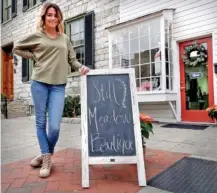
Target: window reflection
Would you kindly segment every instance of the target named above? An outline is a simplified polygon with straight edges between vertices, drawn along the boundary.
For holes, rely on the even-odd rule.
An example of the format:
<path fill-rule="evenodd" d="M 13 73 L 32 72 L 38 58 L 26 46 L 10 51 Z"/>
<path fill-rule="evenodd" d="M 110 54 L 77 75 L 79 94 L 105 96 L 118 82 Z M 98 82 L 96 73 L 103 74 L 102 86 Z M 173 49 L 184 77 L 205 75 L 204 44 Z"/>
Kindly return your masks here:
<path fill-rule="evenodd" d="M 141 64 L 145 64 L 150 63 L 150 51 L 148 50 L 146 51 L 144 51 L 140 52 L 140 60 Z"/>
<path fill-rule="evenodd" d="M 140 66 L 138 64 L 137 66 L 133 66 L 133 67 L 135 71 L 135 77 L 137 78 L 141 77 L 139 76 L 140 72 Z"/>
<path fill-rule="evenodd" d="M 70 38 L 73 44 L 76 55 L 77 60 L 82 64 L 84 64 L 84 18 L 82 18 L 71 22 L 69 26 L 70 30 Z M 74 69 L 71 69 L 71 72 L 74 72 Z"/>
<path fill-rule="evenodd" d="M 150 38 L 151 45 L 149 46 L 152 48 L 159 48 L 160 46 L 160 34 L 154 34 L 156 35 L 152 35 Z"/>
<path fill-rule="evenodd" d="M 137 90 L 142 91 L 158 91 L 162 89 L 162 55 L 161 51 L 163 46 L 165 49 L 165 57 L 163 61 L 165 62 L 166 80 L 165 84 L 167 89 L 172 89 L 173 75 L 172 62 L 172 23 L 165 21 L 165 45 L 161 45 L 161 25 L 160 18 L 144 21 L 125 28 L 111 33 L 112 41 L 112 54 L 113 58 L 112 62 L 113 66 L 118 65 L 118 59 L 114 58 L 114 56 L 119 56 L 119 67 L 130 67 L 135 69 L 136 77 Z"/>
<path fill-rule="evenodd" d="M 129 61 L 129 55 L 127 54 L 125 55 L 121 55 L 121 67 L 129 67 L 130 66 Z"/>
<path fill-rule="evenodd" d="M 160 33 L 160 19 L 155 19 L 151 21 L 150 22 L 150 34 Z"/>
<path fill-rule="evenodd" d="M 130 41 L 130 52 L 132 53 L 140 51 L 139 50 L 139 39 L 137 38 L 138 39 L 134 39 Z"/>
<path fill-rule="evenodd" d="M 151 87 L 150 78 L 142 78 L 141 81 L 141 85 L 139 89 L 141 91 L 150 91 L 151 89 Z"/>
<path fill-rule="evenodd" d="M 130 32 L 130 39 L 138 38 L 138 25 L 135 25 L 129 28 L 131 29 L 129 30 Z"/>
<path fill-rule="evenodd" d="M 152 77 L 152 81 L 151 79 L 152 85 L 152 90 L 161 90 L 161 88 L 160 77 Z"/>
<path fill-rule="evenodd" d="M 131 54 L 130 57 L 130 61 L 131 63 L 130 62 L 131 66 L 140 64 L 139 63 L 139 53 L 133 53 L 135 54 Z"/>
<path fill-rule="evenodd" d="M 121 67 L 120 66 L 120 56 L 114 56 L 112 60 L 112 63 L 115 68 Z"/>
<path fill-rule="evenodd" d="M 141 65 L 141 78 L 148 77 L 150 77 L 150 65 L 148 64 L 144 65 Z"/>
<path fill-rule="evenodd" d="M 145 50 L 149 50 L 149 37 L 147 36 L 143 36 L 145 37 L 141 37 L 140 40 L 140 49 L 141 51 Z"/>
<path fill-rule="evenodd" d="M 139 29 L 140 35 L 139 33 L 140 37 L 143 36 L 148 36 L 150 33 L 150 26 L 149 22 L 143 22 L 139 24 Z"/>
<path fill-rule="evenodd" d="M 186 66 L 185 64 L 185 80 L 186 86 L 185 84 L 186 98 L 186 109 L 189 110 L 205 110 L 208 106 L 209 102 L 208 75 L 208 70 L 207 65 L 199 65 L 194 67 L 192 66 Z M 202 44 L 205 48 L 207 51 L 207 44 L 205 43 L 203 44 Z"/>

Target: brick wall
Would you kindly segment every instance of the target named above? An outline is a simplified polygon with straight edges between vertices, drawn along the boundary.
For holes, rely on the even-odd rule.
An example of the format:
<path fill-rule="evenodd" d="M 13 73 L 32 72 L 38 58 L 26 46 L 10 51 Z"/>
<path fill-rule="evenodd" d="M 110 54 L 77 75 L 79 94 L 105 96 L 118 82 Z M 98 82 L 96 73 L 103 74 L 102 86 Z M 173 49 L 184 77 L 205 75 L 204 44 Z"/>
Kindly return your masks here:
<path fill-rule="evenodd" d="M 69 19 L 86 12 L 94 10 L 95 14 L 95 68 L 104 68 L 108 67 L 108 32 L 104 29 L 107 27 L 119 23 L 119 0 L 75 0 L 71 1 L 63 0 L 51 0 L 50 2 L 57 3 L 63 11 L 64 19 Z M 27 35 L 33 32 L 36 28 L 36 24 L 41 8 L 41 4 L 34 7 L 25 12 L 22 12 L 22 0 L 17 0 L 17 16 L 12 20 L 2 24 L 2 36 L 1 40 L 2 46 L 6 45 L 10 43 L 15 42 L 21 39 Z M 18 65 L 14 68 L 16 68 L 16 72 L 14 75 L 14 95 L 15 99 L 22 99 L 31 102 L 30 87 L 30 83 L 23 83 L 21 80 L 21 59 L 22 58 L 18 57 Z M 66 87 L 66 93 L 72 95 L 79 94 L 79 77 L 72 77 L 68 79 L 68 83 Z"/>

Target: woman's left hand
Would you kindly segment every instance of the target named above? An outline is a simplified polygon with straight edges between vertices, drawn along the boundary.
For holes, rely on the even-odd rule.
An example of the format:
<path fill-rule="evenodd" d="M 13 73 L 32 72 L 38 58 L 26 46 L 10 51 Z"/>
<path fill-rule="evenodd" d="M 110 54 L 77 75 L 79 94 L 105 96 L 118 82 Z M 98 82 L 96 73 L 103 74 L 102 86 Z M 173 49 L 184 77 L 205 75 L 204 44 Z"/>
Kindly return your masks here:
<path fill-rule="evenodd" d="M 82 75 L 86 75 L 90 70 L 89 68 L 83 65 L 82 67 L 81 65 L 81 68 L 79 70 Z"/>

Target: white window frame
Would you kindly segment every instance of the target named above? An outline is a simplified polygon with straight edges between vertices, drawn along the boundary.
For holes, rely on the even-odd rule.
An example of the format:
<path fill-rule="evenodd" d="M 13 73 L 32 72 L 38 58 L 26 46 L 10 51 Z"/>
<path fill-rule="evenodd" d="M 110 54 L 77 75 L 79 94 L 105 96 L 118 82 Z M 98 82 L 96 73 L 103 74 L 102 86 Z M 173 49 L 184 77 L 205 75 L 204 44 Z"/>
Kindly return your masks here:
<path fill-rule="evenodd" d="M 28 0 L 29 6 L 29 8 L 31 8 L 35 6 L 41 2 L 40 0 L 36 0 L 36 3 L 34 5 L 33 2 L 35 0 Z"/>
<path fill-rule="evenodd" d="M 173 52 L 173 60 L 172 65 L 173 67 L 172 72 L 173 76 L 172 85 L 173 90 L 167 90 L 166 87 L 166 70 L 165 49 L 165 20 L 169 21 L 168 22 L 173 24 L 173 10 L 163 10 L 156 13 L 151 14 L 140 18 L 134 19 L 130 21 L 108 28 L 109 32 L 108 31 L 109 47 L 109 68 L 113 68 L 112 63 L 112 36 L 111 34 L 115 31 L 140 23 L 144 21 L 152 20 L 153 19 L 160 18 L 160 27 L 161 55 L 161 61 L 162 65 L 161 74 L 162 90 L 158 91 L 154 90 L 150 91 L 137 91 L 138 98 L 138 102 L 150 102 L 171 101 L 176 101 L 177 99 L 177 91 L 174 84 L 176 80 L 175 77 L 178 74 L 174 72 L 175 67 L 175 63 L 174 56 L 175 55 Z M 172 52 L 175 49 L 173 45 L 174 44 L 173 35 L 173 31 L 172 33 L 172 38 L 171 42 L 172 48 Z"/>
<path fill-rule="evenodd" d="M 11 12 L 12 14 L 12 0 L 10 0 L 10 4 L 8 6 L 8 1 L 4 0 L 2 0 L 2 7 L 3 5 L 2 12 L 3 10 L 2 16 L 3 18 L 2 19 L 3 23 L 12 19 Z"/>
<path fill-rule="evenodd" d="M 69 37 L 71 41 L 70 27 L 71 23 L 75 22 L 81 19 L 85 20 L 84 19 L 85 16 L 84 15 L 80 15 L 80 16 L 66 20 L 65 21 L 65 30 L 67 31 L 65 31 L 68 36 L 69 36 Z M 68 69 L 69 73 L 68 71 L 68 78 L 71 77 L 75 77 L 80 75 L 80 73 L 76 71 L 72 71 L 72 69 L 69 65 Z M 83 44 L 74 46 L 75 45 L 73 45 L 75 49 L 79 47 L 85 47 L 85 41 Z M 82 32 L 85 33 L 85 32 L 86 31 Z M 85 26 L 84 29 L 85 31 Z M 76 50 L 75 51 L 76 53 Z"/>

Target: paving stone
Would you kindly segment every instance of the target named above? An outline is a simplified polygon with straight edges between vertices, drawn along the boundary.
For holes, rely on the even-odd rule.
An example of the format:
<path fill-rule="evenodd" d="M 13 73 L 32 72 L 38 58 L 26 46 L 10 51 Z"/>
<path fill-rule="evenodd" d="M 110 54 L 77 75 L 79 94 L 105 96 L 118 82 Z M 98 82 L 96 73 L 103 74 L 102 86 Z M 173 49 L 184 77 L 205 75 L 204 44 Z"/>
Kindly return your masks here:
<path fill-rule="evenodd" d="M 35 187 L 31 193 L 44 193 L 44 192 L 46 188 L 46 186 L 38 186 L 40 187 Z"/>
<path fill-rule="evenodd" d="M 23 184 L 23 187 L 36 187 L 43 186 L 47 185 L 47 182 L 27 182 Z"/>
<path fill-rule="evenodd" d="M 24 183 L 26 180 L 26 178 L 22 178 L 24 179 L 15 179 L 11 185 L 10 184 L 10 188 L 17 188 L 22 187 Z"/>
<path fill-rule="evenodd" d="M 90 174 L 91 188 L 86 190 L 81 188 L 81 164 L 80 135 L 80 125 L 64 123 L 61 124 L 61 128 L 60 139 L 57 145 L 59 149 L 52 158 L 53 160 L 53 169 L 50 177 L 45 179 L 38 178 L 39 168 L 34 169 L 29 166 L 29 161 L 40 152 L 36 137 L 34 123 L 24 118 L 19 119 L 7 120 L 2 120 L 2 150 L 3 154 L 2 161 L 2 190 L 11 193 L 37 193 L 41 192 L 54 193 L 71 193 L 80 191 L 80 193 L 105 193 L 107 184 L 115 184 L 112 190 L 117 192 L 117 184 L 121 182 L 126 185 L 118 185 L 127 193 L 137 192 L 138 187 L 137 170 L 135 165 L 110 165 L 108 168 L 102 165 L 90 166 Z M 181 152 L 190 152 L 194 156 L 202 156 L 205 160 L 207 156 L 210 159 L 214 158 L 217 154 L 215 153 L 217 144 L 212 136 L 216 136 L 217 130 L 212 128 L 201 131 L 191 131 L 163 128 L 156 124 L 154 126 L 154 134 L 147 142 L 147 147 L 145 151 L 146 176 L 148 180 L 151 178 L 188 154 Z M 151 193 L 155 190 L 148 187 L 145 187 L 144 192 Z M 179 147 L 181 153 L 175 152 L 171 150 Z M 191 151 L 185 150 L 185 146 L 192 146 Z M 211 146 L 205 144 L 211 140 Z M 158 144 L 158 149 L 151 149 L 151 147 L 156 148 L 156 144 Z M 181 138 L 175 142 L 174 138 L 178 139 L 178 135 Z M 164 193 L 156 189 L 156 193 Z M 138 191 L 144 190 L 140 186 Z M 204 135 L 206 139 L 200 140 Z M 24 185 L 21 181 L 25 179 Z M 24 132 L 24 136 L 19 134 Z M 161 148 L 160 144 L 164 144 Z M 101 186 L 101 192 L 99 188 Z"/>
<path fill-rule="evenodd" d="M 105 193 L 109 189 L 110 193 L 130 193 L 139 191 L 142 188 L 138 186 L 137 171 L 136 165 L 131 164 L 127 165 L 123 164 L 117 165 L 110 165 L 110 167 L 105 167 L 102 165 L 90 166 L 90 188 L 87 190 L 83 189 L 81 185 L 81 169 L 80 150 L 75 149 L 71 148 L 67 148 L 56 153 L 53 159 L 54 163 L 53 165 L 54 169 L 53 169 L 49 178 L 42 179 L 38 177 L 37 173 L 32 173 L 40 170 L 33 169 L 27 164 L 22 166 L 22 170 L 26 172 L 28 171 L 29 175 L 25 178 L 19 178 L 19 174 L 22 172 L 21 169 L 14 169 L 11 173 L 13 175 L 5 174 L 2 180 L 7 179 L 13 179 L 13 181 L 6 183 L 5 187 L 9 193 L 25 193 L 32 192 L 30 193 L 59 192 L 66 192 L 68 191 L 72 193 L 74 192 L 87 193 Z M 180 159 L 187 154 L 182 154 L 171 152 L 146 148 L 145 154 L 146 172 L 147 180 L 151 178 L 161 172 Z M 22 163 L 26 163 L 27 159 L 4 165 L 2 167 L 6 168 L 6 166 L 10 167 L 14 167 Z M 70 167 L 74 169 L 73 171 L 63 171 L 64 166 Z M 15 186 L 23 186 L 18 188 L 12 188 Z M 67 161 L 72 160 L 71 163 Z M 60 167 L 60 170 L 56 169 Z M 74 155 L 73 160 L 72 155 Z M 14 178 L 9 178 L 11 176 Z"/>
<path fill-rule="evenodd" d="M 53 192 L 58 190 L 59 186 L 60 181 L 59 183 L 59 181 L 51 181 L 53 182 L 48 182 L 46 189 L 46 191 L 49 191 L 47 192 L 52 191 Z"/>
<path fill-rule="evenodd" d="M 1 186 L 1 193 L 3 193 L 7 190 L 10 185 L 10 183 L 2 183 Z"/>

